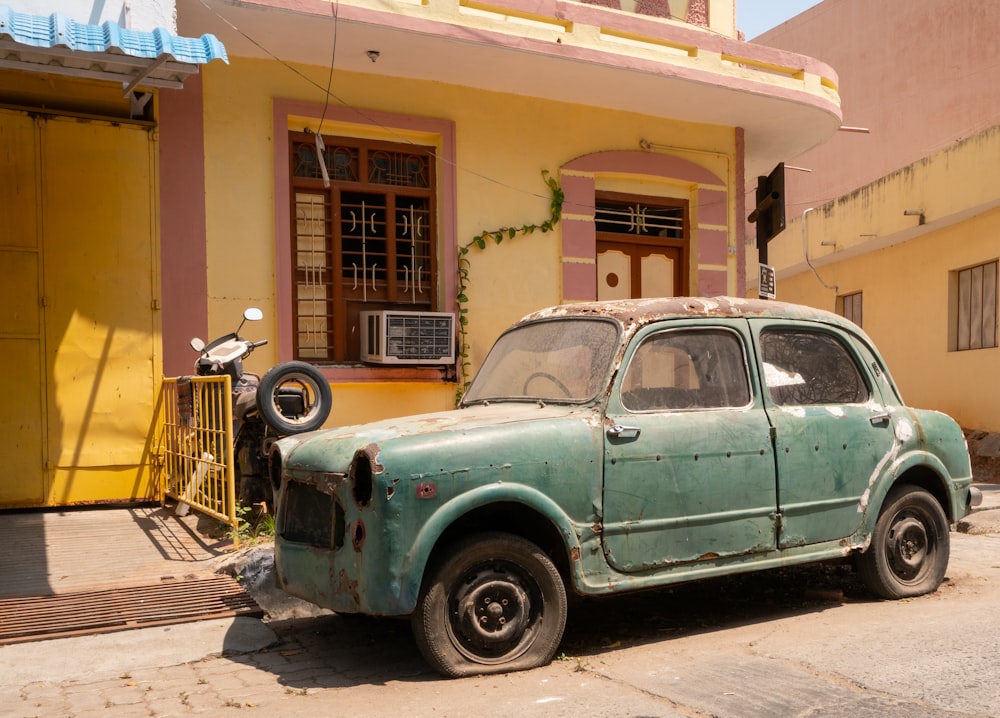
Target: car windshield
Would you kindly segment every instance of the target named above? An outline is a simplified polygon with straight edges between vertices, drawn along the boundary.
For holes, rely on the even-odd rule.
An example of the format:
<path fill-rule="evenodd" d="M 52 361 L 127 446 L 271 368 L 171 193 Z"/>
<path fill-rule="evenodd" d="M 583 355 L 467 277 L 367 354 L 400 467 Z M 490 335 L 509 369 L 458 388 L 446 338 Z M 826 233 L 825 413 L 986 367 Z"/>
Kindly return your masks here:
<path fill-rule="evenodd" d="M 490 401 L 543 401 L 557 403 L 582 403 L 592 400 L 606 385 L 613 358 L 619 345 L 619 326 L 610 320 L 591 318 L 561 318 L 520 325 L 501 336 L 490 352 L 464 398 L 463 404 L 480 403 Z"/>

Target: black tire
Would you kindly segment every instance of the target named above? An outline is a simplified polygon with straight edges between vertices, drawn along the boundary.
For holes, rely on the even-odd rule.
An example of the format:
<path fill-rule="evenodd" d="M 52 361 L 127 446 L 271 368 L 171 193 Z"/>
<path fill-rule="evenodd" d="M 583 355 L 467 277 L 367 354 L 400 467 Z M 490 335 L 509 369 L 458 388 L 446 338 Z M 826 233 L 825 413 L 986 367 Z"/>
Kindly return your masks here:
<path fill-rule="evenodd" d="M 417 645 L 427 661 L 443 676 L 456 677 L 523 670 L 547 664 L 552 660 L 563 634 L 567 612 L 566 592 L 561 577 L 550 558 L 532 543 L 519 537 L 501 533 L 483 533 L 460 541 L 436 564 L 424 586 L 411 622 Z"/>
<path fill-rule="evenodd" d="M 256 395 L 257 407 L 263 420 L 275 431 L 281 435 L 297 434 L 319 429 L 327 419 L 332 408 L 332 393 L 329 383 L 320 371 L 312 365 L 302 361 L 289 361 L 274 366 L 261 378 Z M 300 415 L 286 415 L 282 412 L 278 397 L 283 389 L 296 389 L 302 391 L 306 411 Z"/>
<path fill-rule="evenodd" d="M 949 524 L 941 506 L 929 492 L 916 486 L 904 485 L 892 489 L 887 496 L 874 529 L 868 549 L 858 557 L 857 564 L 859 574 L 869 589 L 880 597 L 894 599 L 917 596 L 935 591 L 944 579 L 950 555 Z"/>

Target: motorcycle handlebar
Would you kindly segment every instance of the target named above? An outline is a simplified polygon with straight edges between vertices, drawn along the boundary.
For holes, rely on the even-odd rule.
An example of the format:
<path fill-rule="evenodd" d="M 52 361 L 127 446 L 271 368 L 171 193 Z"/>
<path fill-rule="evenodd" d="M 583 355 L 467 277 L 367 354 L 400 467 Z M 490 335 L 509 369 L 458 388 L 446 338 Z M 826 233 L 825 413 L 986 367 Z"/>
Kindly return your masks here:
<path fill-rule="evenodd" d="M 252 342 L 251 345 L 254 349 L 255 348 L 266 345 L 268 342 L 266 339 L 255 342 Z"/>

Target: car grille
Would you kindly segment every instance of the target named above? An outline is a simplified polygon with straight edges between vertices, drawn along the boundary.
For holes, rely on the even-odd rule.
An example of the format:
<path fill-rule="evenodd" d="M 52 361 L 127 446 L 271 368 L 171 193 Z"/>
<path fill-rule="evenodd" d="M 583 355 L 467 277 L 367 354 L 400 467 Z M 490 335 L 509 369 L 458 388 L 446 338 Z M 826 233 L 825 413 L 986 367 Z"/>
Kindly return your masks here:
<path fill-rule="evenodd" d="M 288 481 L 282 499 L 281 512 L 282 520 L 281 537 L 288 541 L 308 544 L 323 548 L 340 549 L 344 544 L 345 522 L 343 509 L 333 496 L 319 491 L 313 485 L 296 481 Z"/>

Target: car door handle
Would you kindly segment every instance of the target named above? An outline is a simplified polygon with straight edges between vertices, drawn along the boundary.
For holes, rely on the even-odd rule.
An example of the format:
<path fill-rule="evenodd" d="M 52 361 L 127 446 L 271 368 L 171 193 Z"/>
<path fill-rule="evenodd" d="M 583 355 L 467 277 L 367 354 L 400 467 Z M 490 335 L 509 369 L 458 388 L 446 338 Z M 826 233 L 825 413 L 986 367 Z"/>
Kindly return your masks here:
<path fill-rule="evenodd" d="M 886 413 L 871 416 L 869 420 L 872 426 L 888 425 L 890 421 L 890 415 Z"/>
<path fill-rule="evenodd" d="M 613 424 L 607 431 L 608 436 L 614 438 L 629 439 L 638 437 L 641 431 L 640 427 L 634 426 L 626 426 L 618 424 Z"/>

